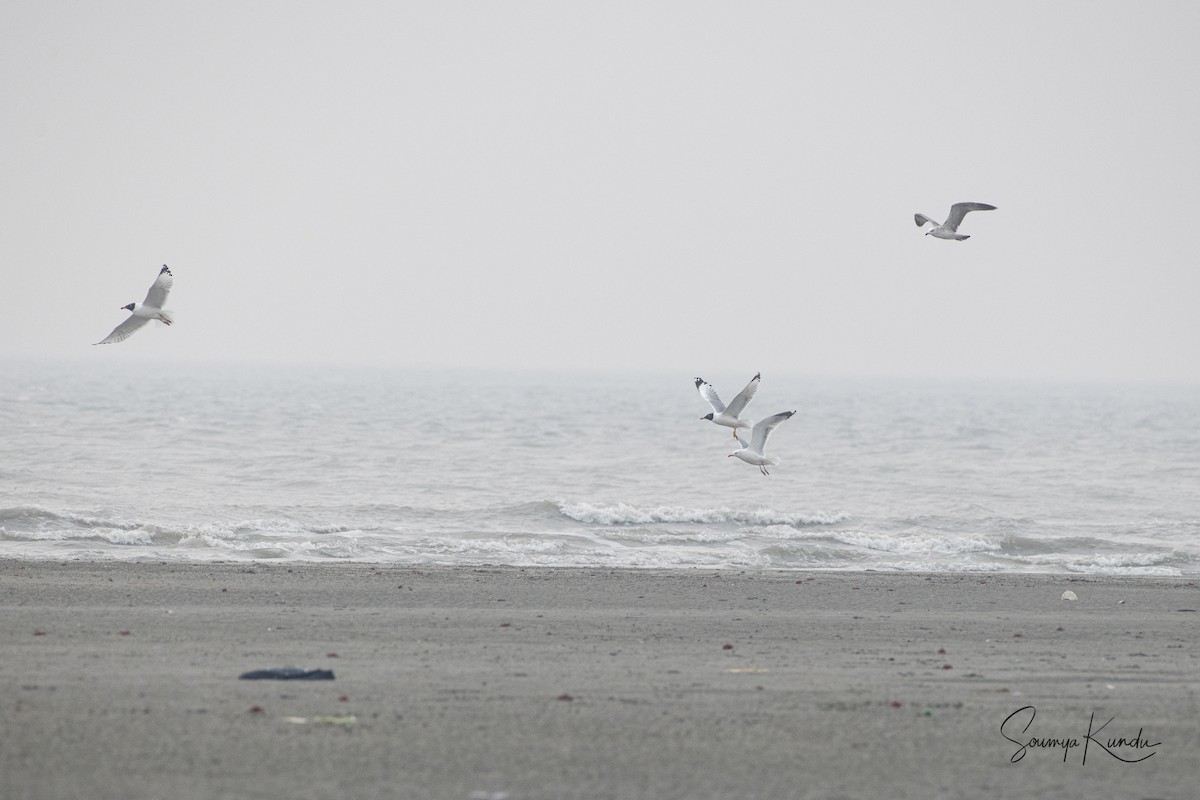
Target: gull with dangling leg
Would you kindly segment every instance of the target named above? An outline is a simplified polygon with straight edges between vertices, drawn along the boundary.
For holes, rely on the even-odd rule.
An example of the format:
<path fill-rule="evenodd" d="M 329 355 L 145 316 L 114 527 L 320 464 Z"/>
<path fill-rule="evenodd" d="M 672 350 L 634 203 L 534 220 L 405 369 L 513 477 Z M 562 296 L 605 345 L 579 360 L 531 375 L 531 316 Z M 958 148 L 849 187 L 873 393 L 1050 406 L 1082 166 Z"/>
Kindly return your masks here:
<path fill-rule="evenodd" d="M 163 308 L 173 283 L 173 275 L 167 266 L 163 265 L 156 279 L 149 290 L 143 304 L 131 303 L 121 308 L 131 312 L 131 316 L 119 325 L 104 339 L 94 344 L 106 344 L 119 342 L 125 340 L 149 321 L 156 320 L 170 326 L 174 320 L 171 313 Z"/>
<path fill-rule="evenodd" d="M 759 467 L 761 473 L 765 475 L 770 474 L 766 467 L 775 465 L 779 463 L 779 459 L 765 456 L 765 448 L 767 439 L 773 429 L 796 413 L 794 410 L 780 413 L 764 419 L 753 426 L 749 443 L 735 433 L 741 448 L 731 453 L 726 457 L 736 457 L 745 462 Z"/>
<path fill-rule="evenodd" d="M 750 428 L 754 425 L 752 420 L 738 418 L 757 390 L 762 376 L 757 373 L 742 391 L 727 406 L 721 401 L 714 388 L 698 376 L 694 379 L 696 388 L 704 399 L 712 407 L 713 411 L 700 419 L 711 421 L 718 425 L 733 428 L 732 435 L 737 439 L 737 429 L 742 428 Z"/>

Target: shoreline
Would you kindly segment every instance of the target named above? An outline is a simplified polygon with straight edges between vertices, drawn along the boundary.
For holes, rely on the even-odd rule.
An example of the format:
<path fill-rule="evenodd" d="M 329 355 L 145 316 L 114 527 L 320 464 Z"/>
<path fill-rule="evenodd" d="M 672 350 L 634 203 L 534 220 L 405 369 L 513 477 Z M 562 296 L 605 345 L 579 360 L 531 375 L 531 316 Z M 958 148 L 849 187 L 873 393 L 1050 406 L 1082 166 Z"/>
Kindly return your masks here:
<path fill-rule="evenodd" d="M 288 797 L 540 798 L 1025 797 L 1133 796 L 1173 798 L 1200 780 L 1198 586 L 1187 577 L 996 573 L 934 574 L 789 570 L 395 566 L 391 564 L 286 562 L 57 562 L 0 560 L 1 688 L 0 796 L 9 797 Z M 334 670 L 334 681 L 243 681 L 243 671 L 285 666 Z M 1087 739 L 1089 715 L 1135 745 L 1117 751 L 1139 763 L 1122 762 Z M 1061 748 L 1029 746 L 1012 762 L 1027 739 L 1067 741 Z"/>

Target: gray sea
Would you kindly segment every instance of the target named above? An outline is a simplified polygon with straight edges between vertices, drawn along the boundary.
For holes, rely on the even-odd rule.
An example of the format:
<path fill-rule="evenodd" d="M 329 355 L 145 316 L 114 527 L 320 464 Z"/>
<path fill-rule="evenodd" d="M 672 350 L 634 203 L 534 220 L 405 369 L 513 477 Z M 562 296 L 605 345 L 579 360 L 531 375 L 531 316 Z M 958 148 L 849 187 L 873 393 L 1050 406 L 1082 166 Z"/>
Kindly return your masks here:
<path fill-rule="evenodd" d="M 746 415 L 757 418 L 792 408 L 799 412 L 775 431 L 767 452 L 782 459 L 770 476 L 726 455 L 734 449 L 730 431 L 699 419 L 708 411 L 691 380 L 701 374 L 730 399 L 752 375 L 704 371 L 615 375 L 401 369 L 244 367 L 115 363 L 97 358 L 78 362 L 0 362 L 0 558 L 193 561 L 257 559 L 475 565 L 737 568 L 1180 575 L 1200 574 L 1200 387 L 826 379 L 767 373 Z"/>

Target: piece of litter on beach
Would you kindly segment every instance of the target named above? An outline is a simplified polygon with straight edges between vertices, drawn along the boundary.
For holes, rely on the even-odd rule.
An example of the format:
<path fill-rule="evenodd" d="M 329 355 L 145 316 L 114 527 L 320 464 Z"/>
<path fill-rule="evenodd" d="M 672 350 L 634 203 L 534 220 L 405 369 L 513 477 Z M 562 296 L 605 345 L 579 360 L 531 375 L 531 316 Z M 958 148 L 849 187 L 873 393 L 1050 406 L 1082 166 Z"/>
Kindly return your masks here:
<path fill-rule="evenodd" d="M 729 668 L 722 671 L 729 673 L 765 673 L 769 672 L 769 669 L 765 668 Z"/>
<path fill-rule="evenodd" d="M 357 717 L 354 715 L 334 716 L 328 715 L 317 715 L 312 718 L 313 724 L 348 725 L 352 725 L 357 723 Z"/>
<path fill-rule="evenodd" d="M 295 724 L 306 724 L 309 720 L 305 717 L 288 716 L 283 718 L 283 721 L 288 723 Z"/>
<path fill-rule="evenodd" d="M 1110 683 L 1111 684 L 1106 684 L 1106 689 L 1111 690 L 1115 690 L 1116 686 Z"/>
<path fill-rule="evenodd" d="M 1078 600 L 1077 595 L 1072 591 L 1068 590 L 1063 592 L 1061 596 L 1061 600 L 1073 601 Z"/>
<path fill-rule="evenodd" d="M 281 680 L 334 680 L 334 673 L 330 670 L 307 670 L 291 667 L 274 668 L 251 671 L 239 675 L 239 679 L 250 680 L 270 679 Z"/>

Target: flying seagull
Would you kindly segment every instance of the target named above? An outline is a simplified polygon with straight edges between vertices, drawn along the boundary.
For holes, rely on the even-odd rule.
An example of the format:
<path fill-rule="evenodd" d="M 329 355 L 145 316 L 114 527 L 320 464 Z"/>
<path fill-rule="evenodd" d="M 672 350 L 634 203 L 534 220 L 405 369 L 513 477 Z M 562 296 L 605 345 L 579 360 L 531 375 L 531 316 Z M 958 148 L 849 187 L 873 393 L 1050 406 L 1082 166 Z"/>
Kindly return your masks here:
<path fill-rule="evenodd" d="M 767 439 L 773 429 L 797 412 L 789 411 L 779 413 L 764 419 L 756 424 L 752 429 L 750 442 L 747 442 L 735 433 L 741 448 L 731 453 L 726 457 L 736 457 L 750 464 L 758 466 L 762 474 L 769 475 L 767 466 L 779 464 L 779 459 L 766 456 L 764 451 Z"/>
<path fill-rule="evenodd" d="M 921 227 L 926 223 L 932 223 L 934 227 L 925 233 L 941 239 L 952 240 L 965 240 L 971 236 L 957 233 L 957 229 L 968 212 L 977 211 L 996 210 L 995 206 L 983 203 L 973 202 L 961 202 L 952 205 L 949 217 L 941 225 L 935 220 L 921 213 L 915 213 L 914 218 L 917 226 Z"/>
<path fill-rule="evenodd" d="M 121 308 L 131 311 L 131 316 L 119 325 L 104 339 L 94 344 L 105 344 L 119 342 L 125 340 L 150 320 L 157 320 L 169 326 L 174 322 L 171 313 L 163 308 L 173 283 L 173 276 L 168 267 L 164 264 L 142 304 L 131 303 Z"/>
<path fill-rule="evenodd" d="M 712 407 L 713 412 L 701 418 L 733 429 L 733 436 L 737 438 L 737 428 L 752 428 L 753 420 L 738 418 L 758 389 L 761 375 L 757 373 L 742 391 L 727 406 L 721 401 L 714 388 L 700 377 L 694 378 L 696 387 L 701 395 Z"/>

